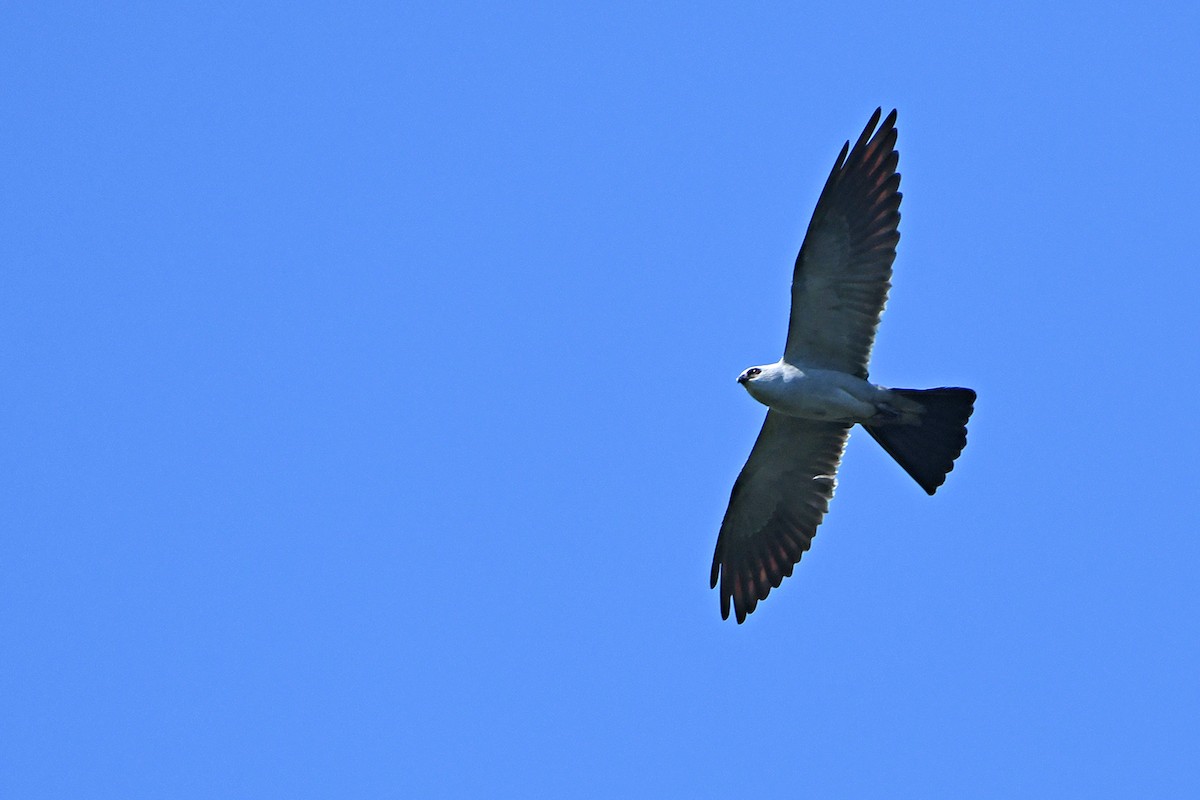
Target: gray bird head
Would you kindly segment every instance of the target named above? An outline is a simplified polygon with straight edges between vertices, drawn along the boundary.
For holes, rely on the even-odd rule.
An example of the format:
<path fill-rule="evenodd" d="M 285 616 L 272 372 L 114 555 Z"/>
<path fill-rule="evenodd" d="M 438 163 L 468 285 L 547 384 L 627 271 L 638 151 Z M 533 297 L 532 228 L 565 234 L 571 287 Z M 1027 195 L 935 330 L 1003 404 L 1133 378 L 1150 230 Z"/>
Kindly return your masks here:
<path fill-rule="evenodd" d="M 745 387 L 750 382 L 759 378 L 763 372 L 763 367 L 756 366 L 746 369 L 737 377 L 737 382 Z"/>
<path fill-rule="evenodd" d="M 752 397 L 762 403 L 770 405 L 773 398 L 786 391 L 786 385 L 789 372 L 795 372 L 795 368 L 781 362 L 751 367 L 743 371 L 737 379 L 739 384 L 743 386 Z"/>

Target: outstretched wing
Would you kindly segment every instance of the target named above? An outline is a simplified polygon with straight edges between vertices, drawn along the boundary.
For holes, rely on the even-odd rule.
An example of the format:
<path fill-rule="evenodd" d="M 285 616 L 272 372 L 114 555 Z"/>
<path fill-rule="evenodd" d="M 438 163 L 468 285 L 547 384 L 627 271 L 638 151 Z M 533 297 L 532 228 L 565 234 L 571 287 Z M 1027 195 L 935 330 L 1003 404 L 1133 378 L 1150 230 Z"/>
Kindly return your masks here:
<path fill-rule="evenodd" d="M 720 531 L 712 564 L 711 585 L 716 588 L 719 577 L 722 618 L 729 617 L 731 599 L 739 623 L 788 575 L 807 549 L 826 511 L 836 484 L 835 478 L 850 426 L 844 424 L 800 419 L 770 411 L 747 462 L 736 481 Z"/>
<path fill-rule="evenodd" d="M 895 172 L 898 162 L 894 109 L 875 131 L 881 112 L 878 108 L 852 149 L 846 142 L 822 191 L 794 267 L 790 321 L 784 357 L 791 364 L 836 370 L 866 379 L 869 359 L 878 322 L 887 298 L 899 234 L 900 175 Z"/>

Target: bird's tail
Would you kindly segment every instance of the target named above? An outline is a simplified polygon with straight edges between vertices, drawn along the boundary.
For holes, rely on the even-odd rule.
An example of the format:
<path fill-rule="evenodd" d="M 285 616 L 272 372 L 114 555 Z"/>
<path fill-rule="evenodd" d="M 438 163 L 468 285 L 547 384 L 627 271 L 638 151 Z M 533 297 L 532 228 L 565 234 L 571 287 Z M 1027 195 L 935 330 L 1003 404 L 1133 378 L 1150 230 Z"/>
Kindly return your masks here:
<path fill-rule="evenodd" d="M 924 390 L 904 389 L 890 389 L 897 395 L 920 404 L 919 421 L 914 424 L 896 424 L 864 425 L 867 431 L 900 466 L 931 496 L 941 485 L 965 446 L 967 435 L 966 424 L 972 413 L 976 392 L 966 388 L 944 387 Z"/>

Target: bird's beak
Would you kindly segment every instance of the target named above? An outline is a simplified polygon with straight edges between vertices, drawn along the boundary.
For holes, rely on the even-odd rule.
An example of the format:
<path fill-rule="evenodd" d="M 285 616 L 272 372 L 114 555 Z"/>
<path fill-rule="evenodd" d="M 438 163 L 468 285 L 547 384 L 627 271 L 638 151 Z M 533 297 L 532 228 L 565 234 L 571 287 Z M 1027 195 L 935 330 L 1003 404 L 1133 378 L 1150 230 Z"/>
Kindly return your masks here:
<path fill-rule="evenodd" d="M 749 379 L 745 374 L 738 376 L 737 381 L 738 383 L 743 385 L 747 383 Z"/>

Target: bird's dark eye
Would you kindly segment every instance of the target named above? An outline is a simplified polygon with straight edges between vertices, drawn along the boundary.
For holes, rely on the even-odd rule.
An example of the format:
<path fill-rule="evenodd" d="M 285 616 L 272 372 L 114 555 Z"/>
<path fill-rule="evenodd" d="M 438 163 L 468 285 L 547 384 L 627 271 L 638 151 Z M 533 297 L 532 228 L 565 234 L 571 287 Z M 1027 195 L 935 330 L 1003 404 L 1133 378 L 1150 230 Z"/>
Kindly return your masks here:
<path fill-rule="evenodd" d="M 747 374 L 751 377 L 759 375 L 762 369 L 756 368 L 749 369 Z"/>

